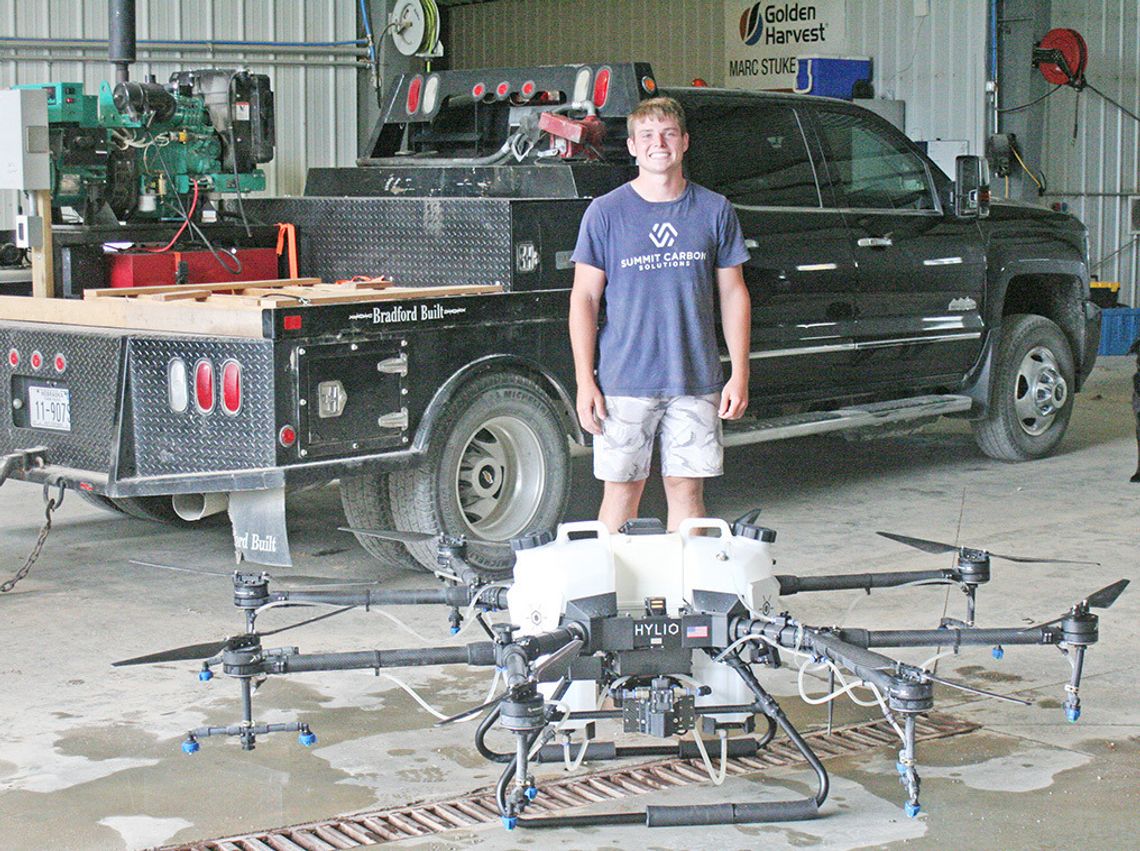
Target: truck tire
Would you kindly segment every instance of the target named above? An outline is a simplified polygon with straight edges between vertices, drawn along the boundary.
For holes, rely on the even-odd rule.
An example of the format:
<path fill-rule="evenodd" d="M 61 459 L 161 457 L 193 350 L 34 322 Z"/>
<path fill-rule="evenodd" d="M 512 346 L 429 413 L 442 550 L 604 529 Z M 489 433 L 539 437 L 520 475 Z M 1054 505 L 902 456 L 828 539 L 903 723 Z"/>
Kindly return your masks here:
<path fill-rule="evenodd" d="M 348 526 L 356 528 L 396 530 L 397 526 L 393 515 L 389 490 L 389 477 L 387 473 L 376 472 L 340 478 L 339 487 L 342 506 Z M 355 535 L 357 542 L 372 556 L 384 564 L 399 567 L 420 569 L 421 565 L 410 556 L 403 544 L 363 535 Z"/>
<path fill-rule="evenodd" d="M 1074 362 L 1068 341 L 1058 326 L 1045 317 L 1028 313 L 1004 317 L 993 376 L 991 406 L 986 418 L 974 423 L 975 439 L 984 453 L 993 458 L 1006 461 L 1024 461 L 1046 456 L 1055 449 L 1063 437 L 1069 423 L 1073 406 Z"/>
<path fill-rule="evenodd" d="M 467 536 L 467 561 L 488 579 L 508 577 L 514 562 L 509 540 L 534 530 L 553 528 L 562 517 L 569 499 L 571 473 L 568 439 L 557 407 L 540 385 L 522 375 L 497 373 L 481 376 L 462 388 L 440 418 L 424 465 L 390 474 L 391 505 L 399 528 Z M 425 567 L 435 565 L 436 544 L 428 542 L 408 545 L 408 551 Z"/>

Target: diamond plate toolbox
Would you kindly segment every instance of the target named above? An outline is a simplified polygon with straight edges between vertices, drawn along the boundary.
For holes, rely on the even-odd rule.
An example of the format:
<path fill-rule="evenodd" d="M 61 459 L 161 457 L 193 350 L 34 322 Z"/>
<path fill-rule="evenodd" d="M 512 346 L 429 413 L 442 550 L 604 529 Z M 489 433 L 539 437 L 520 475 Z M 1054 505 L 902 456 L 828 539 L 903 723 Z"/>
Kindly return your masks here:
<path fill-rule="evenodd" d="M 92 331 L 73 332 L 57 326 L 6 322 L 0 329 L 0 349 L 4 355 L 0 396 L 4 409 L 0 454 L 40 446 L 47 447 L 46 459 L 53 465 L 106 473 L 112 464 L 116 433 L 116 415 L 123 343 L 122 335 Z M 34 408 L 47 402 L 57 409 L 57 417 L 45 417 Z"/>
<path fill-rule="evenodd" d="M 513 258 L 510 199 L 484 198 L 335 198 L 246 199 L 246 212 L 264 222 L 292 222 L 297 226 L 300 274 L 333 281 L 360 275 L 389 275 L 401 286 L 434 286 L 472 284 L 500 284 L 509 289 L 512 281 Z"/>
<path fill-rule="evenodd" d="M 133 337 L 128 340 L 127 401 L 124 417 L 124 447 L 134 447 L 133 457 L 125 452 L 120 462 L 119 478 L 162 476 L 268 467 L 275 465 L 274 375 L 272 341 L 250 341 L 226 338 L 212 339 L 185 337 Z M 241 366 L 242 402 L 236 413 L 229 414 L 217 400 L 210 411 L 201 411 L 196 403 L 194 371 L 198 362 L 209 361 L 214 369 L 214 398 L 220 394 L 223 365 L 232 359 Z M 180 413 L 171 409 L 168 370 L 177 358 L 186 365 L 189 376 L 189 403 Z"/>

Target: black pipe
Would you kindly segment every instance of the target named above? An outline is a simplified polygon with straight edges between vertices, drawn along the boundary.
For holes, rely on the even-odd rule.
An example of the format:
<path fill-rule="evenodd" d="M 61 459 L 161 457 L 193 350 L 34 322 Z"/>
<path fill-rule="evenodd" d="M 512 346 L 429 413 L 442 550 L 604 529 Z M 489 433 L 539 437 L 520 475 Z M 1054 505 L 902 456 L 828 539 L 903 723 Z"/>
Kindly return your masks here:
<path fill-rule="evenodd" d="M 136 17 L 135 0 L 111 0 L 109 7 L 109 59 L 116 67 L 116 82 L 122 83 L 129 81 L 129 67 L 136 59 Z"/>
<path fill-rule="evenodd" d="M 967 645 L 1039 645 L 1055 643 L 1054 632 L 1047 628 L 1020 628 L 964 629 L 944 628 L 921 630 L 880 630 L 842 629 L 839 633 L 843 641 L 863 648 L 884 647 L 910 647 L 946 645 L 950 646 Z"/>
<path fill-rule="evenodd" d="M 390 605 L 442 604 L 454 607 L 467 606 L 479 590 L 464 586 L 447 586 L 436 588 L 391 590 L 373 589 L 335 591 L 274 591 L 269 596 L 269 600 L 279 602 L 316 603 L 342 606 L 347 605 L 364 607 Z M 486 592 L 479 600 L 494 609 L 506 608 L 505 589 L 496 589 L 498 593 Z"/>
<path fill-rule="evenodd" d="M 263 663 L 270 673 L 292 673 L 333 670 L 370 669 L 458 664 L 485 666 L 495 664 L 495 645 L 491 642 L 478 642 L 463 646 L 436 648 L 358 651 L 338 653 L 308 654 L 267 657 Z"/>
<path fill-rule="evenodd" d="M 845 590 L 864 590 L 869 591 L 874 588 L 890 588 L 914 582 L 932 582 L 953 581 L 952 571 L 946 570 L 918 571 L 809 576 L 779 575 L 775 577 L 780 585 L 780 596 L 787 596 L 802 592 Z"/>

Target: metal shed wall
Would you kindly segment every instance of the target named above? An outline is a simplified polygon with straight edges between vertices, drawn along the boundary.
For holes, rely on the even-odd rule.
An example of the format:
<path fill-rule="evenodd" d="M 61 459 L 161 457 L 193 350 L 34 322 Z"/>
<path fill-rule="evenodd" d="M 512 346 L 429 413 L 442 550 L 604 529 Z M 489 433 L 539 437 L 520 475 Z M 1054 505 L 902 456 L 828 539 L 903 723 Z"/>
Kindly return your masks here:
<path fill-rule="evenodd" d="M 350 42 L 356 38 L 358 0 L 139 0 L 137 4 L 137 40 L 185 40 L 261 42 L 265 45 L 222 47 L 193 46 L 151 51 L 140 43 L 130 77 L 141 80 L 148 72 L 165 82 L 173 71 L 201 67 L 245 67 L 269 75 L 275 95 L 277 146 L 274 160 L 265 165 L 268 195 L 301 194 L 308 166 L 352 165 L 357 155 L 357 76 L 355 47 L 271 48 L 283 42 L 317 43 Z M 16 84 L 56 81 L 82 81 L 88 93 L 97 93 L 100 81 L 114 79 L 114 69 L 107 60 L 108 0 L 0 0 L 0 38 L 49 39 L 37 47 L 0 42 L 0 88 Z M 0 228 L 11 228 L 11 202 L 0 203 Z M 104 43 L 69 46 L 54 43 L 69 39 L 98 39 Z"/>
<path fill-rule="evenodd" d="M 451 8 L 445 40 L 451 67 L 462 68 L 580 62 L 648 60 L 662 85 L 685 85 L 698 76 L 713 85 L 724 85 L 724 3 L 705 0 L 667 0 L 649 3 L 630 0 L 500 0 Z M 847 0 L 847 53 L 873 57 L 876 95 L 906 100 L 908 132 L 915 139 L 966 139 L 971 153 L 981 152 L 984 138 L 984 104 L 987 3 L 983 0 Z"/>
<path fill-rule="evenodd" d="M 1095 273 L 1103 280 L 1121 282 L 1120 300 L 1131 306 L 1140 306 L 1140 289 L 1137 266 L 1140 261 L 1136 235 L 1130 232 L 1129 199 L 1140 195 L 1137 149 L 1140 144 L 1140 124 L 1092 92 L 1063 89 L 1046 100 L 1045 136 L 1042 161 L 1048 182 L 1047 202 L 1064 201 L 1090 230 L 1090 253 Z M 1094 86 L 1136 114 L 1140 112 L 1140 4 L 1137 0 L 1052 0 L 1051 26 L 1076 29 L 1085 38 L 1089 51 L 1087 78 Z"/>

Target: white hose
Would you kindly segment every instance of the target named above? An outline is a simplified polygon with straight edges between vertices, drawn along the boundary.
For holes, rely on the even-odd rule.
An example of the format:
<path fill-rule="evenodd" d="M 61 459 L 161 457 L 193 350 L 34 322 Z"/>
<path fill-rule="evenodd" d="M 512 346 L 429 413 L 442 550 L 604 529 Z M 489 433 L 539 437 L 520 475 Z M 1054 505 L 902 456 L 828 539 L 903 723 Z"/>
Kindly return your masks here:
<path fill-rule="evenodd" d="M 714 770 L 698 728 L 694 727 L 692 731 L 699 752 L 712 783 L 717 786 L 723 784 L 727 770 L 727 730 L 718 730 L 721 743 L 720 767 L 719 773 Z"/>

